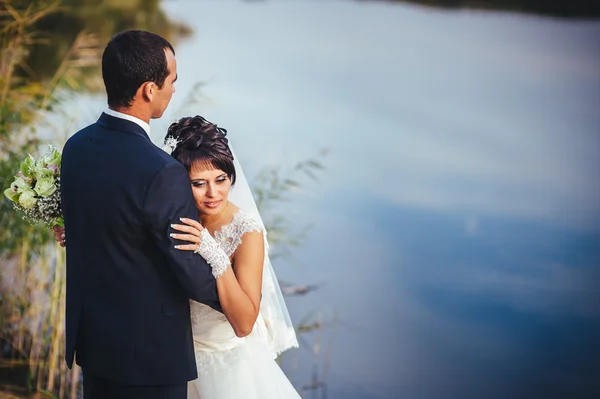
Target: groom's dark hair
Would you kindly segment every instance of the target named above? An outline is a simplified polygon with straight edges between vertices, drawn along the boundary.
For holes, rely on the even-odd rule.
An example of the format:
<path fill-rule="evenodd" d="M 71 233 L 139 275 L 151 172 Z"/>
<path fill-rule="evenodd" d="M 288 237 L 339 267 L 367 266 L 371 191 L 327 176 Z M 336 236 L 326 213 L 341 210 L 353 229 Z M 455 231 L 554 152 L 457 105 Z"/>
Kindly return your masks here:
<path fill-rule="evenodd" d="M 110 107 L 130 107 L 134 97 L 139 87 L 145 82 L 152 81 L 161 89 L 166 78 L 169 74 L 165 50 L 170 50 L 175 54 L 173 47 L 167 40 L 160 36 L 150 32 L 138 30 L 120 32 L 110 40 L 103 53 L 102 60 L 102 74 Z"/>

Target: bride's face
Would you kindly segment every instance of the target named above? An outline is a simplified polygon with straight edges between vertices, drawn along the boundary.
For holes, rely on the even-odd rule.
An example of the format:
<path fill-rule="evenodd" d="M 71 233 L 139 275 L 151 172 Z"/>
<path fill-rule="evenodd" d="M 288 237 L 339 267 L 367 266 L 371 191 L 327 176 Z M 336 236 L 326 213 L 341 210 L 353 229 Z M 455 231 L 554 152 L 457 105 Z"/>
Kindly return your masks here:
<path fill-rule="evenodd" d="M 223 209 L 227 204 L 229 194 L 231 186 L 231 181 L 225 172 L 219 169 L 192 168 L 189 175 L 192 185 L 192 190 L 196 205 L 200 213 L 207 215 L 219 215 Z"/>

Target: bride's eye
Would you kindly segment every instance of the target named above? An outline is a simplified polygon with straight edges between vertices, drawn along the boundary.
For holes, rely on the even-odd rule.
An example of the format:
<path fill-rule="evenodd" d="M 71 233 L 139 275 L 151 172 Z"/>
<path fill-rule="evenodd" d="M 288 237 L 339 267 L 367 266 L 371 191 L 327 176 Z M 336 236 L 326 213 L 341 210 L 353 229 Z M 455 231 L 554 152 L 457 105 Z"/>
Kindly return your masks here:
<path fill-rule="evenodd" d="M 197 187 L 203 187 L 205 184 L 205 182 L 192 182 L 192 186 Z"/>

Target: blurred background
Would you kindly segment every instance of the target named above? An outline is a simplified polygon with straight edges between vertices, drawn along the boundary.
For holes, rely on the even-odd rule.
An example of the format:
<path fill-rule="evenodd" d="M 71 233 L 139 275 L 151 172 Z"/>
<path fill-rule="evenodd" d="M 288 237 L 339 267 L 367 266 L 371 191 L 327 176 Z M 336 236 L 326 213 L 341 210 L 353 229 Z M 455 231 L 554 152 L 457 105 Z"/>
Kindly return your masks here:
<path fill-rule="evenodd" d="M 161 144 L 168 124 L 182 116 L 199 114 L 227 129 L 264 216 L 275 253 L 274 263 L 302 344 L 280 357 L 281 366 L 304 398 L 599 398 L 600 390 L 600 3 L 595 0 L 429 1 L 54 0 L 0 0 L 0 187 L 7 188 L 26 153 L 37 153 L 41 145 L 51 143 L 61 147 L 70 134 L 95 121 L 106 106 L 99 66 L 102 49 L 113 33 L 127 29 L 147 29 L 167 37 L 175 46 L 179 73 L 176 94 L 165 117 L 151 122 L 153 141 Z M 26 225 L 4 197 L 0 201 L 0 398 L 80 398 L 80 369 L 67 370 L 63 357 L 64 250 L 55 245 L 47 229 Z"/>

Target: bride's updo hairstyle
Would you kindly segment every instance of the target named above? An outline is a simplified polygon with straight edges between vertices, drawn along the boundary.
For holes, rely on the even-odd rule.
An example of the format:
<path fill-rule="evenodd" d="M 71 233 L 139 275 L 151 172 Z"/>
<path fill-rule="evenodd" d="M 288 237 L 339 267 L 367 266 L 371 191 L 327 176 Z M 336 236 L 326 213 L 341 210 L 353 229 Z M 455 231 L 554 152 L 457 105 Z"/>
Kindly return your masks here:
<path fill-rule="evenodd" d="M 233 162 L 234 158 L 228 145 L 228 140 L 226 137 L 227 131 L 208 121 L 199 115 L 192 117 L 183 117 L 169 126 L 165 141 L 177 142 L 171 154 L 171 155 L 186 167 L 185 168 L 189 171 L 194 168 L 205 169 L 219 169 L 226 173 L 233 184 L 235 183 L 236 174 Z"/>

